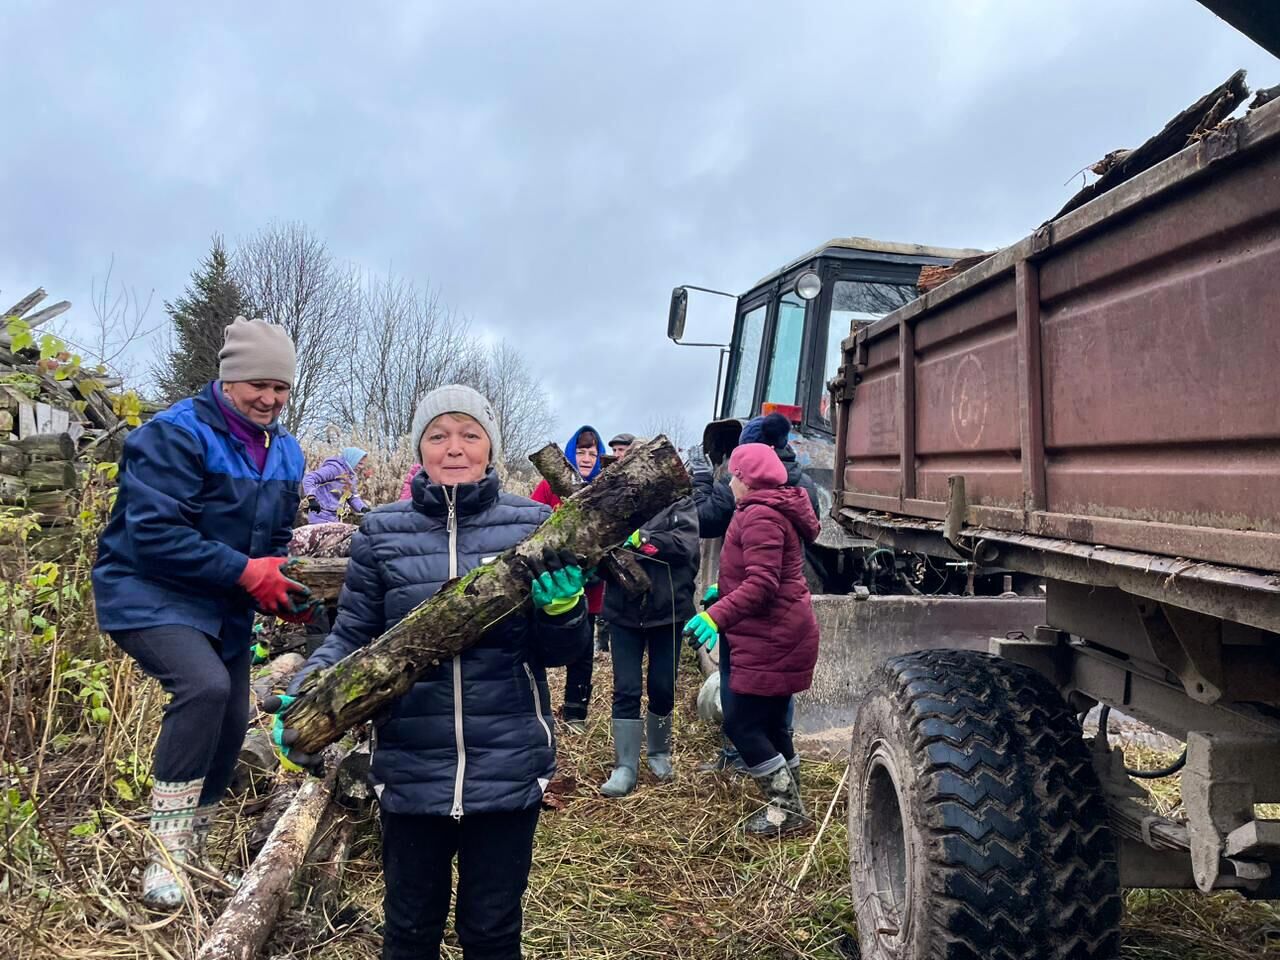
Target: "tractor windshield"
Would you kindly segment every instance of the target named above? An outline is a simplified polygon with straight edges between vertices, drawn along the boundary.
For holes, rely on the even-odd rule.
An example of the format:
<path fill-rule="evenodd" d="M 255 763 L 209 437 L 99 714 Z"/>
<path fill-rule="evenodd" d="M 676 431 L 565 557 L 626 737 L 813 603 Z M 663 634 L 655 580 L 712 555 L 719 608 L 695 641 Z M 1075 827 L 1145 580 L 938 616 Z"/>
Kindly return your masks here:
<path fill-rule="evenodd" d="M 819 421 L 829 428 L 832 427 L 830 416 L 830 399 L 825 384 L 836 376 L 841 362 L 841 345 L 857 325 L 867 324 L 895 310 L 917 297 L 917 285 L 854 280 L 837 280 L 832 287 L 831 307 L 827 330 L 822 382 L 819 399 Z"/>

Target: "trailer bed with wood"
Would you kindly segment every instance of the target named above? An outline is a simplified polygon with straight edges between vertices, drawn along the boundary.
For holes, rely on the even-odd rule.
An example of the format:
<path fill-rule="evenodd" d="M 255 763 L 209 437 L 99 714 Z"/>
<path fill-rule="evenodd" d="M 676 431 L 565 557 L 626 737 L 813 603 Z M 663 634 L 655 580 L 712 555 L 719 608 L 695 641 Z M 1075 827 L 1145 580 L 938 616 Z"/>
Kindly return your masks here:
<path fill-rule="evenodd" d="M 991 653 L 929 647 L 875 666 L 856 712 L 851 749 L 849 836 L 855 908 L 865 957 L 1115 956 L 1123 886 L 1229 888 L 1257 897 L 1280 896 L 1280 823 L 1257 817 L 1256 804 L 1280 801 L 1280 296 L 1280 102 L 1196 134 L 1185 149 L 1082 205 L 845 339 L 843 365 L 831 386 L 837 445 L 833 517 L 853 536 L 979 569 L 997 567 L 1044 578 L 1045 624 L 991 641 Z M 1187 743 L 1184 757 L 1166 774 L 1180 774 L 1185 818 L 1156 817 L 1105 737 L 1107 708 L 1121 710 Z M 1100 734 L 1086 742 L 1078 721 L 1096 705 L 1104 705 Z"/>

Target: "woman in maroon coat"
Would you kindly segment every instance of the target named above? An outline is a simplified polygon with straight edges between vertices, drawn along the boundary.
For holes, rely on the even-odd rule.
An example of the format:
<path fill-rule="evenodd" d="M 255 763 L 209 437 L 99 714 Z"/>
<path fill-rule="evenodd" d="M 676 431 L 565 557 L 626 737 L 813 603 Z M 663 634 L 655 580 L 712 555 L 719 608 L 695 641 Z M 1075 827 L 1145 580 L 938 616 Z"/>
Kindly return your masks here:
<path fill-rule="evenodd" d="M 818 629 L 803 571 L 804 544 L 817 538 L 820 527 L 807 494 L 799 487 L 786 487 L 787 471 L 774 450 L 765 444 L 751 443 L 736 447 L 728 462 L 736 505 L 721 551 L 719 584 L 711 590 L 716 602 L 688 622 L 684 631 L 712 650 L 722 633 L 725 639 L 720 652 L 721 692 L 725 732 L 736 745 L 767 800 L 767 806 L 744 824 L 748 833 L 782 835 L 810 824 L 801 801 L 796 773 L 799 761 L 785 723 L 788 698 L 810 687 L 818 650 Z"/>

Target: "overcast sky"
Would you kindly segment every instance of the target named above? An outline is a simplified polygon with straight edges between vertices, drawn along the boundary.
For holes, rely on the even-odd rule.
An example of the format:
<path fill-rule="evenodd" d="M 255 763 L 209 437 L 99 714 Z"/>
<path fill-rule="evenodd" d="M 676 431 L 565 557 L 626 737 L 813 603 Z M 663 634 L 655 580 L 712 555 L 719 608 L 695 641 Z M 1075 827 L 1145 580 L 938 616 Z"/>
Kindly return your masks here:
<path fill-rule="evenodd" d="M 716 351 L 678 348 L 664 338 L 669 290 L 681 281 L 741 292 L 762 275 L 833 236 L 852 235 L 952 246 L 996 247 L 1015 241 L 1053 213 L 1080 184 L 1071 175 L 1115 147 L 1135 145 L 1240 66 L 1256 88 L 1280 83 L 1280 63 L 1191 0 L 731 3 L 358 3 L 81 4 L 9 0 L 0 7 L 0 41 L 7 52 L 0 103 L 0 299 L 12 300 L 40 284 L 88 317 L 91 283 L 114 254 L 116 277 L 161 301 L 178 296 L 216 231 L 233 242 L 274 220 L 303 220 L 344 260 L 435 286 L 475 327 L 517 343 L 550 390 L 559 434 L 586 420 L 606 432 L 641 431 L 656 418 L 683 416 L 691 431 L 710 411 Z M 731 322 L 729 300 L 691 301 L 689 339 L 727 339 Z"/>

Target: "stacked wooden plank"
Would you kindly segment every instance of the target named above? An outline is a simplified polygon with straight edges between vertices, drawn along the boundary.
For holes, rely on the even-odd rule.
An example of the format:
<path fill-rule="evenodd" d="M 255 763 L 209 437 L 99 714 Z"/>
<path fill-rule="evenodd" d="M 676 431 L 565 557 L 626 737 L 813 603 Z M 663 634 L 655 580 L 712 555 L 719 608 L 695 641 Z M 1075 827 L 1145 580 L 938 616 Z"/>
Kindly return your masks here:
<path fill-rule="evenodd" d="M 32 514 L 41 528 L 26 539 L 33 555 L 42 559 L 58 557 L 70 544 L 84 481 L 94 463 L 118 460 L 129 423 L 117 413 L 117 394 L 122 382 L 55 358 L 42 359 L 38 347 L 16 347 L 8 323 L 16 316 L 25 330 L 37 335 L 41 326 L 71 307 L 65 300 L 43 309 L 36 309 L 46 297 L 44 289 L 37 289 L 0 314 L 0 510 L 13 507 Z M 144 403 L 141 415 L 143 419 L 155 409 Z"/>

